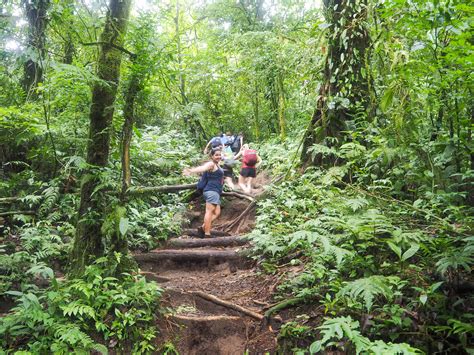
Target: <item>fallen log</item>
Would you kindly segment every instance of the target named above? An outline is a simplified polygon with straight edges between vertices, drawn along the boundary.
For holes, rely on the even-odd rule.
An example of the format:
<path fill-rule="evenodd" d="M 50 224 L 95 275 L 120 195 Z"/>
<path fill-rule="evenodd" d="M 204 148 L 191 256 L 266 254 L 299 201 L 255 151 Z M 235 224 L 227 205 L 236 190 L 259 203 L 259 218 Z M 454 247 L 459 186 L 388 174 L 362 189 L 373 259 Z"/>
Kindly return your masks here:
<path fill-rule="evenodd" d="M 5 212 L 0 212 L 0 217 L 8 216 L 13 215 L 34 215 L 37 213 L 34 211 L 9 211 Z"/>
<path fill-rule="evenodd" d="M 215 237 L 219 237 L 230 236 L 230 235 L 228 232 L 216 230 L 211 230 L 211 236 Z M 197 229 L 184 229 L 183 231 L 183 235 L 194 236 L 198 237 L 199 235 Z"/>
<path fill-rule="evenodd" d="M 260 321 L 264 319 L 266 317 L 263 315 L 243 307 L 223 300 L 215 296 L 205 293 L 201 291 L 192 291 L 191 294 L 198 296 L 204 299 L 212 302 L 218 305 L 240 312 Z"/>
<path fill-rule="evenodd" d="M 3 197 L 5 198 L 0 198 L 0 204 L 5 204 L 12 203 L 16 201 L 20 200 L 20 197 Z"/>
<path fill-rule="evenodd" d="M 162 193 L 177 192 L 185 190 L 189 190 L 196 189 L 197 183 L 191 184 L 173 185 L 155 186 L 151 186 L 147 187 L 141 186 L 130 187 L 127 191 L 127 195 L 136 195 L 150 193 Z"/>
<path fill-rule="evenodd" d="M 163 261 L 186 262 L 197 262 L 208 261 L 209 259 L 226 261 L 239 259 L 240 257 L 234 250 L 215 250 L 211 249 L 189 250 L 179 250 L 159 250 L 147 253 L 139 254 L 134 255 L 135 260 L 139 262 L 159 262 Z"/>
<path fill-rule="evenodd" d="M 216 237 L 218 238 L 190 239 L 176 239 L 178 238 L 169 239 L 166 244 L 166 247 L 179 248 L 187 248 L 210 247 L 217 247 L 240 246 L 247 244 L 247 238 L 241 237 Z"/>

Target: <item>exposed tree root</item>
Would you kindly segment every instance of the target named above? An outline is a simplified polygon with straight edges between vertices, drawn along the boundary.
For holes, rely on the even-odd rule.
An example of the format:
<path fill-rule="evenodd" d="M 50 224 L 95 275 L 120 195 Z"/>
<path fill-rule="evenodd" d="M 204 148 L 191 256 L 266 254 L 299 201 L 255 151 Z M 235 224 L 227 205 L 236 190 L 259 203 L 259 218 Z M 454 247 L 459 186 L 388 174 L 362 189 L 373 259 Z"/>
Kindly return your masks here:
<path fill-rule="evenodd" d="M 264 314 L 265 318 L 270 318 L 274 313 L 279 311 L 296 305 L 304 302 L 306 300 L 303 298 L 298 297 L 300 298 L 292 298 L 279 303 L 268 309 Z"/>
<path fill-rule="evenodd" d="M 218 305 L 240 312 L 260 321 L 264 319 L 266 317 L 263 315 L 243 307 L 223 300 L 215 296 L 205 293 L 201 291 L 194 291 L 189 293 L 200 297 L 204 299 L 212 302 Z"/>

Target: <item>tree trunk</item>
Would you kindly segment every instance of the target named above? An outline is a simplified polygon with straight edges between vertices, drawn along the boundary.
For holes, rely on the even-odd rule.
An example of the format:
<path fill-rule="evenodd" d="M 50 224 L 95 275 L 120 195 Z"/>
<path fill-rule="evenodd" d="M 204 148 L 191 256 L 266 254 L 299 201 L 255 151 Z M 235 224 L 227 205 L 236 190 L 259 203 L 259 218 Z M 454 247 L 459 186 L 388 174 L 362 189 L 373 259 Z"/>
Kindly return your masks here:
<path fill-rule="evenodd" d="M 87 155 L 87 163 L 92 167 L 84 178 L 81 190 L 81 198 L 78 216 L 77 230 L 71 257 L 73 273 L 80 273 L 89 264 L 104 254 L 104 240 L 101 228 L 104 218 L 102 209 L 105 199 L 104 192 L 95 191 L 100 183 L 98 174 L 101 168 L 105 167 L 108 162 L 110 138 L 110 132 L 119 77 L 122 53 L 116 47 L 122 47 L 131 5 L 131 0 L 110 0 L 106 21 L 100 40 L 100 54 L 98 64 L 98 76 L 102 81 L 95 84 L 93 89 L 90 116 L 89 140 Z"/>
<path fill-rule="evenodd" d="M 30 92 L 36 88 L 37 84 L 43 81 L 43 70 L 42 61 L 45 56 L 46 28 L 48 23 L 47 12 L 50 4 L 50 0 L 23 0 L 23 4 L 25 8 L 28 25 L 27 45 L 29 50 L 37 55 L 37 58 L 29 58 L 24 65 L 24 75 L 22 84 L 25 92 L 29 95 Z"/>
<path fill-rule="evenodd" d="M 130 145 L 132 137 L 133 126 L 135 121 L 134 116 L 134 106 L 136 97 L 141 88 L 140 87 L 140 80 L 137 73 L 132 73 L 126 94 L 124 108 L 124 122 L 122 132 L 122 200 L 124 200 L 127 189 L 130 187 L 131 183 L 130 158 Z"/>
<path fill-rule="evenodd" d="M 365 26 L 368 15 L 367 11 L 366 0 L 324 0 L 326 22 L 331 25 L 326 35 L 327 39 L 327 49 L 323 47 L 323 52 L 327 50 L 324 66 L 323 77 L 323 83 L 319 92 L 319 98 L 309 126 L 305 134 L 301 159 L 303 163 L 316 165 L 325 164 L 332 164 L 336 162 L 336 156 L 328 156 L 324 157 L 320 154 L 312 154 L 311 149 L 315 144 L 322 144 L 331 147 L 337 147 L 343 142 L 344 138 L 343 132 L 346 126 L 346 122 L 351 119 L 356 112 L 367 107 L 368 89 L 368 80 L 364 71 L 366 60 L 366 51 L 370 44 L 369 33 Z"/>

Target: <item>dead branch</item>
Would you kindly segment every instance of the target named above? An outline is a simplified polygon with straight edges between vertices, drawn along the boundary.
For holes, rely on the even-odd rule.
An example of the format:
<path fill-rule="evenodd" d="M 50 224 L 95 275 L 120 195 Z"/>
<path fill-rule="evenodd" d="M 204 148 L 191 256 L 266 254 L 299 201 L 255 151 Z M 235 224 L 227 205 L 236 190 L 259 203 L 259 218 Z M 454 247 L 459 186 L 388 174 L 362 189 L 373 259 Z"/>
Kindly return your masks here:
<path fill-rule="evenodd" d="M 223 300 L 215 296 L 205 293 L 201 291 L 194 291 L 189 293 L 196 295 L 204 299 L 214 303 L 221 306 L 234 310 L 247 315 L 253 318 L 261 321 L 265 318 L 264 315 L 260 314 L 248 309 L 243 307 Z"/>

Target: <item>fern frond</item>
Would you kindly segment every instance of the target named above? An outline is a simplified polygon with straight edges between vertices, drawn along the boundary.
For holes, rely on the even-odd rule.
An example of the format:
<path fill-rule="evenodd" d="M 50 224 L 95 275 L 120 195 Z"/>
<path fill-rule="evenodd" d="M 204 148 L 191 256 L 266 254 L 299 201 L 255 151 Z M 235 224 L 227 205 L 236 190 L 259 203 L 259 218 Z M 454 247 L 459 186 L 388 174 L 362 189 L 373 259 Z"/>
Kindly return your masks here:
<path fill-rule="evenodd" d="M 388 299 L 392 299 L 394 294 L 391 284 L 401 281 L 397 276 L 391 276 L 387 277 L 378 275 L 374 275 L 367 278 L 360 279 L 347 283 L 345 287 L 341 289 L 340 294 L 342 296 L 348 296 L 354 300 L 360 298 L 364 301 L 367 312 L 369 312 L 373 305 L 373 301 L 376 296 L 382 296 Z"/>

